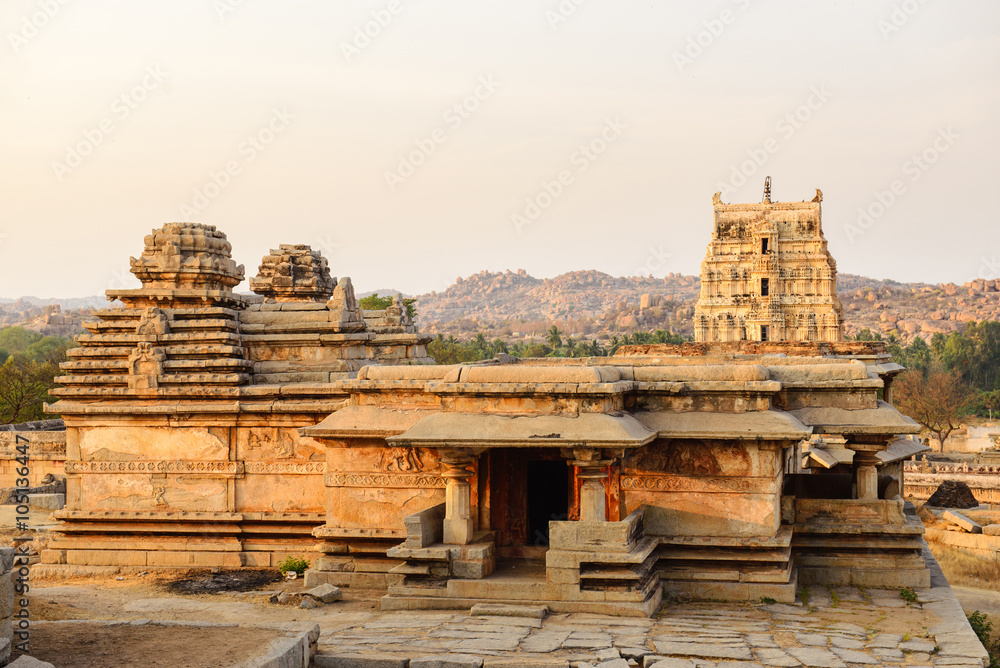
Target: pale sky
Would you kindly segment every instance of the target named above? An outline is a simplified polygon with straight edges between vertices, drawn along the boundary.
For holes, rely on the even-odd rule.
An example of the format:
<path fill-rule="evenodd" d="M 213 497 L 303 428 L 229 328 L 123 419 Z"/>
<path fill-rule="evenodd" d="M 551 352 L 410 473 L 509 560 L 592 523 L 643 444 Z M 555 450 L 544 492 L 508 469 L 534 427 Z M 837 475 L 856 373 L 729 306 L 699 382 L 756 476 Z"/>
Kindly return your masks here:
<path fill-rule="evenodd" d="M 897 280 L 938 282 L 1000 276 L 1000 231 L 994 207 L 1000 148 L 1000 4 L 993 0 L 792 1 L 481 0 L 273 1 L 263 0 L 5 0 L 0 15 L 0 296 L 73 297 L 133 286 L 127 257 L 141 254 L 144 234 L 166 222 L 187 220 L 215 225 L 226 232 L 249 278 L 268 249 L 282 243 L 308 243 L 325 251 L 335 276 L 351 276 L 358 291 L 390 287 L 414 294 L 446 288 L 455 278 L 483 270 L 525 269 L 539 278 L 591 267 L 615 275 L 697 273 L 712 229 L 712 193 L 725 187 L 724 201 L 760 201 L 764 175 L 771 175 L 775 200 L 807 200 L 822 188 L 825 234 L 841 271 Z"/>

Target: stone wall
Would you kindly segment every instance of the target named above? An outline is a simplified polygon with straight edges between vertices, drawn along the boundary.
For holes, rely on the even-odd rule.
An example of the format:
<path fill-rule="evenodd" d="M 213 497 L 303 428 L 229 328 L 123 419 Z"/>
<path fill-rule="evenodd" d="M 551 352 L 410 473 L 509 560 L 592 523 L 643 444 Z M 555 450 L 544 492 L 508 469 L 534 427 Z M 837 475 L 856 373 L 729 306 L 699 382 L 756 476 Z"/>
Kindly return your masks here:
<path fill-rule="evenodd" d="M 934 492 L 940 484 L 946 480 L 952 480 L 963 482 L 968 485 L 979 504 L 1000 504 L 1000 466 L 975 466 L 967 464 L 948 464 L 907 462 L 904 469 L 906 482 L 905 491 L 906 497 L 919 501 L 926 501 Z"/>
<path fill-rule="evenodd" d="M 0 432 L 0 488 L 15 487 L 18 476 L 15 470 L 22 466 L 15 460 L 19 455 L 16 449 L 16 445 L 24 445 L 24 438 L 28 441 L 28 461 L 30 487 L 42 485 L 42 479 L 49 474 L 59 478 L 65 477 L 66 452 L 66 431 L 29 431 L 27 432 Z"/>

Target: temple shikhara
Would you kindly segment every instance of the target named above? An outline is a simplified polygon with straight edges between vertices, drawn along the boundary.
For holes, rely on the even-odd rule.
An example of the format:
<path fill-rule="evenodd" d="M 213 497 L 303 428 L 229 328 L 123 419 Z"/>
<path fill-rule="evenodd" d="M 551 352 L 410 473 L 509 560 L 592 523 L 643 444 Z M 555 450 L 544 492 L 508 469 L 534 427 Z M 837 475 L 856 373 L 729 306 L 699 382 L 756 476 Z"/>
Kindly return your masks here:
<path fill-rule="evenodd" d="M 701 268 L 701 291 L 694 315 L 695 341 L 839 341 L 843 339 L 843 312 L 837 296 L 836 263 L 830 254 L 822 231 L 821 210 L 822 192 L 817 188 L 815 197 L 809 202 L 772 202 L 768 177 L 762 202 L 758 204 L 724 204 L 718 192 L 714 198 L 714 224 L 711 241 Z"/>
<path fill-rule="evenodd" d="M 520 359 L 508 356 L 471 364 L 435 365 L 399 297 L 386 310 L 362 311 L 349 278 L 335 278 L 322 254 L 304 245 L 281 245 L 263 259 L 246 295 L 234 291 L 244 278 L 224 234 L 212 226 L 175 222 L 152 231 L 131 267 L 143 287 L 107 292 L 123 306 L 99 311 L 64 365 L 52 410 L 66 425 L 67 507 L 55 514 L 62 524 L 37 568 L 48 569 L 275 566 L 289 555 L 310 560 L 307 582 L 384 590 L 383 609 L 464 608 L 481 601 L 545 603 L 551 610 L 650 615 L 665 595 L 686 592 L 698 599 L 793 601 L 797 583 L 928 586 L 922 523 L 904 509 L 903 461 L 926 448 L 910 437 L 921 429 L 891 405 L 891 380 L 900 372 L 880 343 L 844 342 L 832 260 L 821 233 L 819 197 L 804 203 L 715 204 L 715 221 L 697 316 L 698 343 L 625 347 L 612 357 Z"/>

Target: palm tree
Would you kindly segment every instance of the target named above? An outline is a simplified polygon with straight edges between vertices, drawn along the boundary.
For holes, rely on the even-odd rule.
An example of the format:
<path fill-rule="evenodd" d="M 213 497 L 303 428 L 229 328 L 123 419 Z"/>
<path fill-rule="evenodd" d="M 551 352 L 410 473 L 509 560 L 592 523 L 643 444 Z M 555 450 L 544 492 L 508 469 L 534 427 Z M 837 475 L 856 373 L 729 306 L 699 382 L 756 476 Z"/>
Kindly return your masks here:
<path fill-rule="evenodd" d="M 554 349 L 561 347 L 562 343 L 561 334 L 556 325 L 553 325 L 548 332 L 547 338 L 547 342 L 550 347 Z"/>
<path fill-rule="evenodd" d="M 566 357 L 574 357 L 574 353 L 576 349 L 576 341 L 570 336 L 567 340 L 565 345 L 566 349 Z"/>

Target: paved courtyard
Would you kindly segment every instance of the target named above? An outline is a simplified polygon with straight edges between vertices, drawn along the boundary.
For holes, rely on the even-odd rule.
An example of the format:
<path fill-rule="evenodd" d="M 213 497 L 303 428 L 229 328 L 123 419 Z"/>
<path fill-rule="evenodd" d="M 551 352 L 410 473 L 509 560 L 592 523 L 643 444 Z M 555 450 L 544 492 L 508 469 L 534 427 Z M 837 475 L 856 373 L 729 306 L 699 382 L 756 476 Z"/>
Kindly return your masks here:
<path fill-rule="evenodd" d="M 550 614 L 543 619 L 429 612 L 382 613 L 360 624 L 322 625 L 317 666 L 391 668 L 410 658 L 410 668 L 436 668 L 443 666 L 604 664 L 606 668 L 626 668 L 627 662 L 647 667 L 661 663 L 661 668 L 748 668 L 758 666 L 834 668 L 857 666 L 983 666 L 982 650 L 966 628 L 964 614 L 948 588 L 918 589 L 919 601 L 910 605 L 893 590 L 869 590 L 853 587 L 829 589 L 807 588 L 807 604 L 754 606 L 715 604 L 667 605 L 656 619 L 610 617 L 586 614 Z"/>

